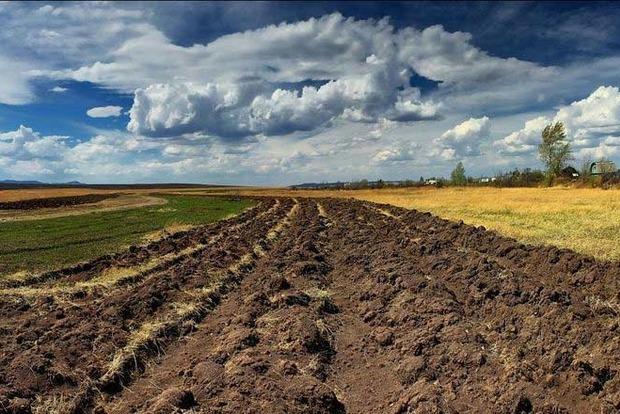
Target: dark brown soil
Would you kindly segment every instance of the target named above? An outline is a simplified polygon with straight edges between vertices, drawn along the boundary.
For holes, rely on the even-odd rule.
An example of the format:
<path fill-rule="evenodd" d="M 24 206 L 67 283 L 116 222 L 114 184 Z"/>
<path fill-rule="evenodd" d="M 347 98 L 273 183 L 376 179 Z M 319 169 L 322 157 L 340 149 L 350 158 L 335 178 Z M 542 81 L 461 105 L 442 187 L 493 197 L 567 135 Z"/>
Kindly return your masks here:
<path fill-rule="evenodd" d="M 0 202 L 0 210 L 32 210 L 46 208 L 55 208 L 95 203 L 111 198 L 118 197 L 120 194 L 87 194 L 87 195 L 56 197 L 24 200 L 5 202 Z"/>
<path fill-rule="evenodd" d="M 325 199 L 315 200 L 265 199 L 255 208 L 239 216 L 93 262 L 11 286 L 0 298 L 0 413 L 56 412 L 79 413 L 477 413 L 615 413 L 620 411 L 620 264 L 600 262 L 565 249 L 527 246 L 484 229 L 440 219 L 429 214 L 358 201 Z M 93 279 L 112 266 L 134 266 L 175 251 L 179 256 L 122 283 L 75 292 L 70 286 Z M 68 290 L 45 294 L 45 287 L 67 286 Z M 157 325 L 146 338 L 137 333 Z M 186 313 L 183 304 L 196 305 Z"/>

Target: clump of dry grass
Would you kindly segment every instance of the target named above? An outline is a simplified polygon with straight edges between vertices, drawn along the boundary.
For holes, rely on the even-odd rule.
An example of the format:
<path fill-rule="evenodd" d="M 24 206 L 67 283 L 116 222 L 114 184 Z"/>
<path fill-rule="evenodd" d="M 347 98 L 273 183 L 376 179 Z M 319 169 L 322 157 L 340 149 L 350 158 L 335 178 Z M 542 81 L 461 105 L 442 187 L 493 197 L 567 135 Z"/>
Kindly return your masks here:
<path fill-rule="evenodd" d="M 304 291 L 305 294 L 314 299 L 330 299 L 332 295 L 330 291 L 322 289 L 316 288 L 311 288 Z"/>
<path fill-rule="evenodd" d="M 105 386 L 113 386 L 124 380 L 129 375 L 128 372 L 137 367 L 142 363 L 143 357 L 139 355 L 146 351 L 151 351 L 152 348 L 159 349 L 157 343 L 158 339 L 167 337 L 169 333 L 186 321 L 197 319 L 207 310 L 203 305 L 197 302 L 178 302 L 171 305 L 172 309 L 164 318 L 153 321 L 148 321 L 144 323 L 132 333 L 126 345 L 115 353 L 112 360 L 108 366 L 105 374 L 99 379 L 99 383 Z"/>
<path fill-rule="evenodd" d="M 37 396 L 33 405 L 32 412 L 34 414 L 64 414 L 69 413 L 72 405 L 72 400 L 64 395 L 53 395 L 53 396 L 45 398 L 41 396 Z"/>
<path fill-rule="evenodd" d="M 293 207 L 289 211 L 286 216 L 285 219 L 277 223 L 267 234 L 267 240 L 272 241 L 276 239 L 282 232 L 285 227 L 289 225 L 292 218 L 297 212 L 299 208 L 299 202 L 294 198 L 295 203 Z"/>
<path fill-rule="evenodd" d="M 187 231 L 197 226 L 192 225 L 184 224 L 177 223 L 173 223 L 160 230 L 155 231 L 147 234 L 142 237 L 142 242 L 146 244 L 154 242 L 159 241 L 173 234 L 178 232 Z"/>

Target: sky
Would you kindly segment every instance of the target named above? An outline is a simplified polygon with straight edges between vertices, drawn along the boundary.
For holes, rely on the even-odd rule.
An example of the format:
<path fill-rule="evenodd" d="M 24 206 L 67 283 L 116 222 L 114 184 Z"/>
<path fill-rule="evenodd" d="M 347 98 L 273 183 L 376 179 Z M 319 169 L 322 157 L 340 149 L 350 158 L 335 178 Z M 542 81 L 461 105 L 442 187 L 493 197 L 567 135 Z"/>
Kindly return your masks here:
<path fill-rule="evenodd" d="M 0 2 L 0 179 L 98 183 L 181 182 L 256 185 L 286 185 L 298 183 L 374 179 L 394 180 L 447 175 L 460 160 L 470 176 L 487 176 L 515 168 L 541 168 L 536 151 L 542 129 L 550 122 L 564 122 L 577 167 L 586 160 L 605 158 L 620 161 L 620 3 L 606 2 L 307 2 L 177 2 L 58 2 Z"/>

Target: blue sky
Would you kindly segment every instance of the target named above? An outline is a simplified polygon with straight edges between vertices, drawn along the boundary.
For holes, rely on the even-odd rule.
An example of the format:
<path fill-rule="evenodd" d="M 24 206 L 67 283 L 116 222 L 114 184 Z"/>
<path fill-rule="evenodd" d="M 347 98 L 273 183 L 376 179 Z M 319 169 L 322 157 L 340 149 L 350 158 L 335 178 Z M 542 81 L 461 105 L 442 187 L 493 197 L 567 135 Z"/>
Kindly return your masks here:
<path fill-rule="evenodd" d="M 537 167 L 536 147 L 542 127 L 550 121 L 565 122 L 577 165 L 587 159 L 610 158 L 620 162 L 620 4 L 603 2 L 473 3 L 410 2 L 208 3 L 40 3 L 0 3 L 0 66 L 3 70 L 0 86 L 0 179 L 36 179 L 52 182 L 78 180 L 91 183 L 176 182 L 272 184 L 369 178 L 399 179 L 448 174 L 456 162 L 463 161 L 469 175 L 488 175 L 514 167 Z"/>

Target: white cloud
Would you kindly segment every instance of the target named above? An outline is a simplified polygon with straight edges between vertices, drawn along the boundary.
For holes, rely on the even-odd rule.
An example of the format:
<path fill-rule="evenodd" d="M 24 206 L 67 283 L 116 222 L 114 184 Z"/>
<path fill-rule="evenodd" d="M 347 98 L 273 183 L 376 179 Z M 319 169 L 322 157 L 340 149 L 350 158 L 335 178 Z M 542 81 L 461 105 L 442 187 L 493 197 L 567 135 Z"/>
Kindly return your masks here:
<path fill-rule="evenodd" d="M 568 106 L 560 109 L 553 120 L 563 122 L 572 141 L 576 147 L 591 147 L 602 142 L 605 139 L 614 136 L 620 136 L 620 91 L 618 87 L 606 86 L 600 86 L 586 98 L 582 100 L 574 102 Z"/>
<path fill-rule="evenodd" d="M 243 107 L 250 104 L 252 85 L 241 86 L 212 84 L 198 85 L 187 83 L 177 85 L 165 84 L 158 84 L 152 85 L 145 89 L 138 89 L 135 94 L 134 103 L 130 111 L 130 121 L 128 125 L 128 130 L 135 133 L 153 136 L 177 136 L 182 134 L 202 131 L 207 134 L 214 134 L 225 137 L 236 137 L 248 135 L 250 131 L 246 112 L 246 123 L 243 122 Z"/>
<path fill-rule="evenodd" d="M 3 55 L 0 47 L 0 66 L 1 70 L 0 93 L 0 104 L 17 105 L 27 104 L 34 100 L 34 93 L 29 82 L 30 78 L 27 72 L 31 67 L 27 64 L 9 56 Z"/>
<path fill-rule="evenodd" d="M 535 152 L 541 139 L 541 133 L 546 124 L 553 122 L 562 122 L 565 126 L 568 140 L 576 151 L 577 156 L 587 156 L 595 158 L 613 156 L 620 153 L 620 91 L 618 87 L 606 86 L 600 86 L 587 97 L 560 108 L 553 117 L 540 117 L 527 121 L 523 129 L 514 132 L 494 143 L 494 147 L 504 154 L 519 155 Z"/>
<path fill-rule="evenodd" d="M 551 70 L 533 63 L 513 58 L 506 59 L 492 56 L 470 44 L 473 37 L 469 33 L 459 32 L 448 33 L 441 25 L 435 25 L 419 31 L 409 27 L 398 33 L 400 46 L 399 53 L 402 60 L 409 63 L 417 73 L 429 79 L 444 82 L 444 86 L 455 85 L 467 85 L 473 83 L 490 83 L 505 79 L 524 78 L 543 75 Z"/>
<path fill-rule="evenodd" d="M 103 107 L 96 107 L 92 108 L 87 111 L 87 115 L 92 118 L 100 118 L 117 117 L 121 115 L 123 107 L 117 106 L 105 106 Z"/>
<path fill-rule="evenodd" d="M 50 91 L 56 93 L 63 93 L 68 91 L 68 88 L 65 88 L 60 86 L 56 86 L 52 88 L 51 87 Z"/>
<path fill-rule="evenodd" d="M 261 79 L 267 82 L 298 82 L 310 79 L 335 80 L 346 76 L 357 77 L 373 72 L 371 66 L 381 64 L 400 70 L 413 70 L 425 77 L 451 85 L 537 76 L 548 71 L 534 63 L 511 58 L 507 59 L 491 56 L 471 44 L 471 34 L 459 32 L 449 33 L 441 26 L 432 26 L 421 31 L 410 27 L 398 31 L 386 20 L 358 20 L 336 13 L 293 23 L 283 23 L 245 32 L 222 36 L 208 44 L 183 47 L 175 45 L 155 27 L 145 23 L 136 25 L 134 16 L 119 18 L 120 26 L 116 31 L 126 36 L 124 42 L 115 36 L 106 41 L 116 45 L 103 53 L 108 59 L 87 63 L 74 70 L 53 71 L 54 76 L 89 81 L 128 91 L 155 83 L 166 83 L 173 79 L 198 83 L 215 82 L 237 82 L 247 78 Z M 88 8 L 73 5 L 74 14 L 84 14 Z M 176 65 L 161 65 L 161 56 L 165 56 Z"/>
<path fill-rule="evenodd" d="M 502 139 L 496 141 L 493 145 L 500 153 L 505 154 L 519 155 L 523 154 L 532 153 L 536 151 L 541 140 L 541 133 L 545 126 L 549 123 L 549 119 L 545 117 L 538 117 L 527 121 L 522 129 L 511 133 Z"/>
<path fill-rule="evenodd" d="M 433 149 L 432 153 L 439 156 L 443 159 L 448 160 L 461 159 L 465 157 L 480 155 L 480 144 L 490 136 L 490 120 L 487 116 L 480 118 L 471 118 L 446 131 L 438 138 L 433 142 L 437 147 Z"/>
<path fill-rule="evenodd" d="M 59 136 L 43 136 L 29 128 L 22 125 L 16 130 L 8 132 L 0 133 L 0 157 L 5 157 L 10 160 L 23 160 L 28 161 L 36 158 L 47 159 L 59 159 L 63 156 L 67 149 L 65 142 L 67 137 Z"/>
<path fill-rule="evenodd" d="M 395 89 L 405 80 L 390 78 L 383 71 L 356 78 L 347 78 L 329 82 L 319 87 L 304 87 L 301 92 L 277 89 L 270 94 L 255 94 L 263 89 L 260 84 L 210 84 L 199 85 L 186 83 L 177 85 L 164 84 L 154 85 L 136 91 L 134 103 L 130 111 L 129 131 L 152 136 L 174 136 L 185 133 L 199 132 L 226 138 L 238 138 L 251 135 L 283 135 L 298 131 L 311 131 L 339 117 L 354 121 L 372 122 L 384 116 L 391 120 L 408 121 L 437 118 L 438 106 L 430 102 L 421 102 L 419 91 L 410 87 L 398 93 Z"/>
<path fill-rule="evenodd" d="M 42 176 L 46 176 L 53 175 L 54 171 L 48 168 L 39 160 L 17 160 L 13 165 L 13 169 L 14 177 L 23 177 Z"/>
<path fill-rule="evenodd" d="M 376 163 L 396 162 L 411 161 L 416 159 L 420 155 L 420 151 L 421 145 L 412 144 L 406 146 L 398 145 L 393 148 L 383 149 L 379 151 L 372 157 L 372 161 Z"/>
<path fill-rule="evenodd" d="M 77 63 L 79 67 L 38 71 L 39 76 L 94 82 L 105 87 L 128 92 L 141 89 L 135 103 L 146 117 L 135 116 L 129 130 L 156 135 L 174 134 L 179 130 L 218 133 L 221 128 L 229 137 L 260 133 L 273 134 L 312 130 L 339 117 L 362 122 L 376 121 L 380 117 L 403 122 L 438 118 L 439 102 L 421 98 L 419 90 L 409 87 L 409 77 L 415 72 L 442 83 L 442 90 L 464 90 L 479 82 L 488 85 L 519 79 L 539 78 L 550 71 L 534 63 L 491 56 L 471 44 L 471 35 L 459 32 L 449 33 L 439 25 L 420 30 L 409 27 L 398 31 L 385 19 L 355 20 L 336 13 L 293 23 L 284 23 L 250 31 L 223 36 L 205 45 L 197 44 L 187 47 L 176 45 L 138 12 L 114 8 L 114 18 L 107 17 L 111 9 L 106 5 L 70 5 L 43 7 L 37 12 L 41 20 L 50 15 L 66 23 L 76 23 L 80 19 L 96 24 L 104 33 L 101 40 L 71 40 L 80 30 L 70 31 L 60 24 L 48 25 L 29 42 L 33 47 L 45 45 L 52 39 L 65 39 L 70 46 L 65 50 L 54 49 L 64 61 Z M 239 103 L 239 107 L 212 107 L 217 113 L 207 113 L 217 97 L 202 92 L 208 88 L 238 90 L 254 89 L 246 92 L 254 105 Z M 309 80 L 328 82 L 322 86 L 304 88 L 296 83 Z M 167 99 L 150 95 L 157 84 L 167 91 Z M 196 107 L 208 120 L 192 120 L 191 106 Z M 223 121 L 226 127 L 220 128 L 207 121 Z M 186 91 L 185 84 L 192 84 L 197 91 Z M 174 63 L 161 65 L 161 56 Z M 180 119 L 181 125 L 174 124 L 173 119 Z M 233 122 L 242 124 L 235 130 Z M 291 85 L 282 89 L 281 82 Z M 91 47 L 94 53 L 83 51 Z"/>

